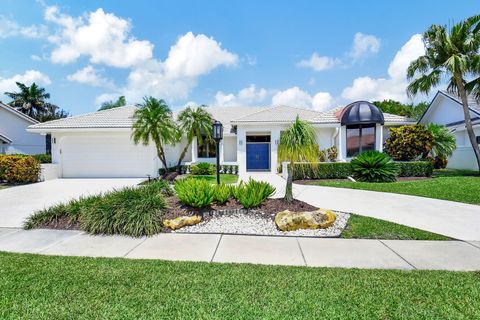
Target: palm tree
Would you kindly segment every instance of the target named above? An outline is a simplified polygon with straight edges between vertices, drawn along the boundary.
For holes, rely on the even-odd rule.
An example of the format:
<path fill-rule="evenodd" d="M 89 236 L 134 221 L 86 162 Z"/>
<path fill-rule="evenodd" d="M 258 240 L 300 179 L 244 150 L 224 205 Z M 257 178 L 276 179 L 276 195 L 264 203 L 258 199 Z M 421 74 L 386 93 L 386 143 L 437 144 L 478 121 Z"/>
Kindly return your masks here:
<path fill-rule="evenodd" d="M 422 35 L 425 46 L 425 55 L 421 56 L 412 62 L 407 71 L 407 77 L 411 81 L 407 89 L 408 95 L 413 96 L 420 92 L 427 94 L 435 87 L 441 83 L 442 79 L 448 78 L 448 91 L 459 96 L 462 103 L 466 128 L 477 162 L 480 172 L 480 151 L 473 128 L 467 98 L 468 94 L 472 93 L 480 100 L 480 58 L 479 54 L 480 46 L 480 14 L 454 25 L 449 29 L 445 26 L 433 25 Z M 473 78 L 471 82 L 467 80 Z"/>
<path fill-rule="evenodd" d="M 126 100 L 125 96 L 121 96 L 115 101 L 107 101 L 103 103 L 102 104 L 98 111 L 110 109 L 125 106 L 126 104 Z"/>
<path fill-rule="evenodd" d="M 188 107 L 181 112 L 178 116 L 177 120 L 180 130 L 182 134 L 186 134 L 187 139 L 187 143 L 182 152 L 179 158 L 177 165 L 177 170 L 180 171 L 181 162 L 182 162 L 188 149 L 195 137 L 197 138 L 200 147 L 204 142 L 203 137 L 209 142 L 212 138 L 212 124 L 213 120 L 210 114 L 206 111 L 205 106 L 201 106 L 196 108 Z"/>
<path fill-rule="evenodd" d="M 456 148 L 456 140 L 454 136 L 448 129 L 443 126 L 431 123 L 427 126 L 427 130 L 430 131 L 433 137 L 433 143 L 431 151 L 430 151 L 432 156 L 441 158 L 446 159 L 451 156 Z"/>
<path fill-rule="evenodd" d="M 155 143 L 157 155 L 166 170 L 168 168 L 165 155 L 164 146 L 168 144 L 175 144 L 178 140 L 179 135 L 178 130 L 172 117 L 172 112 L 164 100 L 151 97 L 145 97 L 143 103 L 139 105 L 139 109 L 135 111 L 134 116 L 135 120 L 133 126 L 132 138 L 135 144 L 141 143 L 146 146 L 152 141 Z"/>
<path fill-rule="evenodd" d="M 30 87 L 20 82 L 16 82 L 17 87 L 21 90 L 18 92 L 5 92 L 4 94 L 14 100 L 9 103 L 9 105 L 33 118 L 36 118 L 47 111 L 45 106 L 46 102 L 50 97 L 50 94 L 45 92 L 45 89 L 40 87 L 34 82 Z"/>
<path fill-rule="evenodd" d="M 279 147 L 278 148 L 278 158 L 280 163 L 286 161 L 289 163 L 286 190 L 284 199 L 287 203 L 293 201 L 293 194 L 292 189 L 294 165 L 295 162 L 306 162 L 313 163 L 317 161 L 318 150 L 319 148 L 315 138 L 315 133 L 314 129 L 310 123 L 302 120 L 297 116 L 295 122 L 285 131 L 281 134 Z"/>

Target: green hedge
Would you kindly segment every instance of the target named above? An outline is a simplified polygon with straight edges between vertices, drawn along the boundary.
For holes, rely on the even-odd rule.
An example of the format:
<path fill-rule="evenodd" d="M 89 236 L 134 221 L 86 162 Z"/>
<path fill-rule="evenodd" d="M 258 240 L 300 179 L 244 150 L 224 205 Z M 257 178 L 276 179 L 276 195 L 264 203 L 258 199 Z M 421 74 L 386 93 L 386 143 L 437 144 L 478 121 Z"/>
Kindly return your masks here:
<path fill-rule="evenodd" d="M 294 166 L 294 173 L 293 180 L 314 179 L 346 179 L 347 177 L 352 175 L 352 169 L 350 163 L 346 162 L 337 162 L 333 163 L 316 163 L 312 164 L 306 163 L 296 163 Z M 404 162 L 396 162 L 399 167 L 398 177 L 430 177 L 433 172 L 433 166 L 431 162 L 427 161 L 406 161 Z"/>
<path fill-rule="evenodd" d="M 430 177 L 433 173 L 433 166 L 432 162 L 428 161 L 410 161 L 402 162 L 398 161 L 400 162 L 396 162 L 399 168 L 398 177 Z"/>
<path fill-rule="evenodd" d="M 293 180 L 310 179 L 344 179 L 351 175 L 351 167 L 350 163 L 344 162 L 337 162 L 335 163 L 316 163 L 312 164 L 304 163 L 298 163 L 294 164 L 294 173 Z"/>

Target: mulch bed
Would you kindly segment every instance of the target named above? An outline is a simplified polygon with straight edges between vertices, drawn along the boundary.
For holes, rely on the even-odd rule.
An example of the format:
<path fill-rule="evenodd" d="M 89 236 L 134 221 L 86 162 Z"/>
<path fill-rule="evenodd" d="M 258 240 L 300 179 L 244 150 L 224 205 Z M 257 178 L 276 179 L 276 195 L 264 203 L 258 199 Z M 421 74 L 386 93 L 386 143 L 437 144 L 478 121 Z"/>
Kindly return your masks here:
<path fill-rule="evenodd" d="M 294 182 L 295 184 L 308 185 L 312 185 L 312 182 L 318 181 L 321 182 L 352 182 L 348 179 L 306 179 L 304 180 L 295 180 Z M 397 182 L 406 181 L 427 180 L 432 179 L 432 177 L 397 177 Z"/>
<path fill-rule="evenodd" d="M 60 216 L 60 217 L 53 221 L 48 221 L 42 224 L 39 228 L 46 229 L 51 229 L 70 230 L 81 230 L 80 226 L 80 222 L 72 222 L 71 219 L 66 216 Z"/>

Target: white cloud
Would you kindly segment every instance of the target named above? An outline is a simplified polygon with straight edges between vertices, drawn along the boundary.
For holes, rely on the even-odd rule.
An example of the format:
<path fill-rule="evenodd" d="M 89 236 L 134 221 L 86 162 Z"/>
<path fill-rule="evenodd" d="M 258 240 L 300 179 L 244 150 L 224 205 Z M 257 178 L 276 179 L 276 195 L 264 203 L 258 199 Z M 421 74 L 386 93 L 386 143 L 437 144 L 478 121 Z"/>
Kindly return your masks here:
<path fill-rule="evenodd" d="M 48 33 L 46 25 L 37 25 L 23 26 L 19 25 L 16 21 L 10 19 L 4 16 L 0 16 L 0 38 L 21 37 L 35 39 L 41 38 L 45 38 Z"/>
<path fill-rule="evenodd" d="M 220 65 L 231 66 L 236 64 L 238 60 L 238 56 L 226 50 L 221 48 L 221 44 L 213 39 L 202 34 L 195 35 L 191 32 L 189 32 L 179 38 L 176 44 L 171 47 L 167 58 L 164 63 L 165 73 L 168 78 L 191 77 L 196 77 L 202 75 L 207 74 Z"/>
<path fill-rule="evenodd" d="M 368 35 L 358 32 L 354 36 L 352 48 L 349 55 L 355 60 L 362 58 L 371 54 L 375 54 L 379 51 L 381 43 L 380 39 L 373 35 Z"/>
<path fill-rule="evenodd" d="M 272 105 L 285 105 L 295 107 L 307 108 L 311 108 L 318 111 L 322 111 L 327 110 L 333 107 L 333 97 L 327 92 L 320 92 L 316 93 L 313 97 L 307 92 L 302 90 L 298 87 L 295 86 L 285 90 L 277 92 L 272 98 Z"/>
<path fill-rule="evenodd" d="M 411 61 L 424 54 L 424 45 L 420 34 L 414 34 L 402 47 L 396 54 L 388 67 L 388 78 L 372 78 L 367 76 L 356 78 L 350 87 L 345 88 L 342 93 L 342 98 L 349 100 L 374 100 L 393 99 L 402 102 L 408 101 L 406 93 L 406 88 L 408 84 L 406 78 L 406 71 Z"/>
<path fill-rule="evenodd" d="M 110 80 L 105 78 L 101 75 L 99 70 L 95 69 L 93 66 L 89 65 L 81 69 L 77 70 L 76 72 L 67 76 L 68 81 L 72 81 L 93 86 L 104 87 L 113 87 L 113 82 Z"/>
<path fill-rule="evenodd" d="M 42 57 L 41 57 L 37 55 L 31 55 L 31 59 L 35 61 L 42 61 Z"/>
<path fill-rule="evenodd" d="M 321 71 L 330 69 L 340 64 L 340 59 L 326 56 L 319 56 L 315 51 L 310 58 L 305 60 L 302 60 L 296 64 L 300 67 L 305 67 L 313 69 L 315 71 Z"/>
<path fill-rule="evenodd" d="M 93 12 L 88 13 L 85 17 L 79 17 L 75 18 L 61 13 L 58 7 L 53 6 L 46 8 L 44 16 L 46 21 L 53 23 L 59 27 L 59 31 L 54 35 L 49 37 L 49 41 L 55 46 L 51 54 L 51 62 L 64 64 L 74 62 L 82 55 L 89 57 L 91 63 L 102 64 L 122 68 L 134 66 L 152 58 L 153 54 L 153 44 L 146 40 L 138 40 L 131 35 L 131 25 L 130 21 L 118 17 L 111 13 L 106 13 L 100 8 Z"/>
<path fill-rule="evenodd" d="M 237 94 L 229 93 L 231 94 L 226 94 L 222 91 L 218 91 L 215 96 L 215 100 L 213 104 L 216 106 L 250 106 L 254 104 L 258 104 L 263 102 L 267 97 L 269 93 L 266 89 L 262 88 L 257 89 L 255 85 L 251 84 L 250 86 L 240 90 Z"/>
<path fill-rule="evenodd" d="M 2 96 L 4 92 L 11 92 L 17 90 L 16 82 L 19 82 L 29 86 L 34 82 L 39 85 L 50 85 L 51 81 L 49 77 L 45 74 L 41 73 L 40 71 L 34 70 L 29 70 L 22 74 L 17 74 L 9 78 L 4 78 L 0 77 L 0 93 Z"/>

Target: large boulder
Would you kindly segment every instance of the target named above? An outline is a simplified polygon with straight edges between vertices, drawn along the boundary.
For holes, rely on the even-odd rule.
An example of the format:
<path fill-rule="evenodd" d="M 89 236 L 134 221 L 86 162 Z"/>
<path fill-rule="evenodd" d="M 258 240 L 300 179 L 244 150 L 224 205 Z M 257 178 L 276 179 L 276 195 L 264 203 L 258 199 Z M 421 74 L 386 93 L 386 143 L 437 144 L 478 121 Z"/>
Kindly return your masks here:
<path fill-rule="evenodd" d="M 163 225 L 168 228 L 175 230 L 179 229 L 185 226 L 189 226 L 197 224 L 201 221 L 201 217 L 197 215 L 193 216 L 184 216 L 178 217 L 174 219 L 167 219 L 163 221 Z"/>
<path fill-rule="evenodd" d="M 336 219 L 336 215 L 331 210 L 319 209 L 315 211 L 293 212 L 287 210 L 277 213 L 275 217 L 275 222 L 278 228 L 283 231 L 292 231 L 300 229 L 312 229 L 327 228 L 333 225 Z"/>

